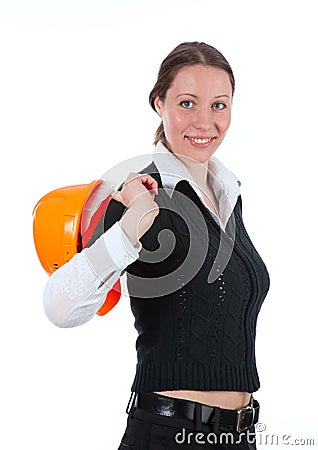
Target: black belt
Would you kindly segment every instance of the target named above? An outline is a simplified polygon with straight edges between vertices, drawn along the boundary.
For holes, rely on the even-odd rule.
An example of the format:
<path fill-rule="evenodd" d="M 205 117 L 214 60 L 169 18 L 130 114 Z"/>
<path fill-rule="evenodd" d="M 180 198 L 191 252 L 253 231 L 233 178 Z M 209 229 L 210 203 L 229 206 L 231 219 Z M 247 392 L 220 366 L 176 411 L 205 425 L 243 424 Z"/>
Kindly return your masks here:
<path fill-rule="evenodd" d="M 127 409 L 127 413 L 137 409 L 162 416 L 195 421 L 198 407 L 201 413 L 201 422 L 205 424 L 224 425 L 238 432 L 243 432 L 250 428 L 258 422 L 259 412 L 259 403 L 252 397 L 249 405 L 239 410 L 229 410 L 198 403 L 193 401 L 165 396 L 153 393 L 134 393 L 134 398 L 130 400 Z"/>

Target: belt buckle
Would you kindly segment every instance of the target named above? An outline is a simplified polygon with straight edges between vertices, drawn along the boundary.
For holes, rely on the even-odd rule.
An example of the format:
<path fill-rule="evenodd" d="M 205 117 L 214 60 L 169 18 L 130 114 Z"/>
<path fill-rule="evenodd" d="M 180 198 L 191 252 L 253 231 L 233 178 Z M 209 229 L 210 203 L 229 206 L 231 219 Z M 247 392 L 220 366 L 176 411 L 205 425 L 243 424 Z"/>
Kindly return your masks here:
<path fill-rule="evenodd" d="M 252 406 L 248 406 L 244 408 L 241 408 L 243 409 L 237 411 L 236 431 L 240 433 L 247 430 L 248 429 L 254 424 L 255 414 L 255 408 Z M 251 419 L 248 425 L 243 425 L 242 423 L 249 414 L 251 417 Z"/>

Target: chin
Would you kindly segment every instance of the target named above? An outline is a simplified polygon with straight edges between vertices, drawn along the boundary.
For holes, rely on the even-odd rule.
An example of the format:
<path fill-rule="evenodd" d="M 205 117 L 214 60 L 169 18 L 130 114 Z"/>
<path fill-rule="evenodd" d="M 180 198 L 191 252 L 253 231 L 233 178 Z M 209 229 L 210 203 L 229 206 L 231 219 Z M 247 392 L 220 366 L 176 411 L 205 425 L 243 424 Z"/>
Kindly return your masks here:
<path fill-rule="evenodd" d="M 216 151 L 219 145 L 215 146 L 215 145 L 205 149 L 188 149 L 181 152 L 180 153 L 185 156 L 190 158 L 201 163 L 207 162 Z"/>
<path fill-rule="evenodd" d="M 213 151 L 205 152 L 200 153 L 199 151 L 192 154 L 188 156 L 190 158 L 200 163 L 206 163 L 211 157 L 215 152 L 216 150 Z"/>

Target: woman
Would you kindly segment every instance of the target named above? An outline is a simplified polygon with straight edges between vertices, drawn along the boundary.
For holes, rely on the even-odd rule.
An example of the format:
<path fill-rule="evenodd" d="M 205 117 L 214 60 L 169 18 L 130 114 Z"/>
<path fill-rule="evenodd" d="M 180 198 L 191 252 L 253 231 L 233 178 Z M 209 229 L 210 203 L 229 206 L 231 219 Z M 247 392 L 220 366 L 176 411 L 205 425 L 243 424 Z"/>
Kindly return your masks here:
<path fill-rule="evenodd" d="M 156 83 L 149 97 L 151 106 L 163 119 L 156 133 L 153 162 L 139 173 L 131 173 L 121 188 L 115 193 L 104 218 L 104 235 L 94 237 L 87 248 L 58 270 L 47 283 L 44 294 L 44 304 L 47 315 L 57 326 L 77 326 L 89 320 L 101 306 L 107 293 L 124 269 L 127 274 L 127 286 L 139 336 L 136 343 L 138 362 L 128 408 L 128 424 L 119 449 L 155 449 L 190 448 L 230 448 L 255 449 L 253 434 L 260 407 L 251 394 L 260 387 L 255 360 L 255 331 L 257 316 L 269 287 L 269 277 L 265 266 L 250 239 L 243 224 L 239 180 L 213 155 L 225 137 L 231 121 L 231 106 L 235 83 L 231 67 L 220 52 L 205 43 L 187 42 L 176 47 L 162 62 Z M 77 295 L 69 295 L 73 284 L 80 287 Z"/>

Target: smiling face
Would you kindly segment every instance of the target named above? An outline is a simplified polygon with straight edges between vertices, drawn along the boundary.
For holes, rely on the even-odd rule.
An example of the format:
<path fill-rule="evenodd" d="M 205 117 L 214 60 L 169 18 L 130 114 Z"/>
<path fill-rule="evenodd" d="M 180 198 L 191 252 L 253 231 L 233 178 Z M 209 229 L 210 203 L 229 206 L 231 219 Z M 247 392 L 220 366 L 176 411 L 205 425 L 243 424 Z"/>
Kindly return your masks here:
<path fill-rule="evenodd" d="M 154 102 L 156 110 L 162 119 L 168 147 L 173 153 L 187 157 L 202 163 L 206 162 L 221 144 L 229 127 L 231 119 L 231 109 L 232 89 L 230 80 L 226 71 L 212 66 L 196 65 L 185 67 L 179 70 L 163 101 L 158 96 Z"/>

